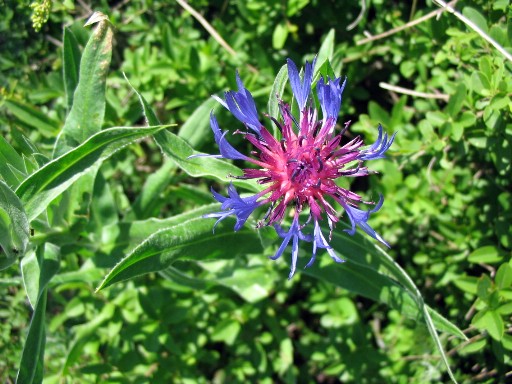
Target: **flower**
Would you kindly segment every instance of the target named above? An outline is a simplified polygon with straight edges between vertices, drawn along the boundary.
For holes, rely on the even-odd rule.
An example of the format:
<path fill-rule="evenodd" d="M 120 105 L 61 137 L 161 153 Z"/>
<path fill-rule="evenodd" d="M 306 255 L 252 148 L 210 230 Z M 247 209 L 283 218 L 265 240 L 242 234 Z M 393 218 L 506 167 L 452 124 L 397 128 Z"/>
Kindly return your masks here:
<path fill-rule="evenodd" d="M 243 135 L 255 148 L 254 157 L 245 156 L 230 145 L 226 138 L 227 131 L 223 133 L 213 113 L 209 117 L 215 140 L 220 150 L 220 155 L 203 155 L 250 162 L 257 167 L 244 169 L 240 179 L 255 179 L 263 186 L 260 192 L 250 197 L 241 198 L 232 183 L 228 188 L 228 198 L 212 190 L 214 198 L 222 204 L 221 211 L 208 214 L 203 217 L 218 219 L 214 226 L 227 217 L 234 215 L 236 219 L 235 230 L 239 230 L 254 211 L 261 206 L 270 205 L 268 212 L 258 226 L 274 226 L 277 233 L 283 240 L 272 260 L 280 258 L 291 241 L 292 255 L 290 278 L 295 274 L 299 250 L 299 241 L 312 242 L 312 256 L 306 267 L 311 266 L 315 261 L 318 248 L 324 248 L 335 262 L 344 262 L 337 255 L 322 232 L 320 223 L 325 215 L 331 234 L 340 217 L 331 203 L 336 201 L 343 207 L 351 223 L 351 229 L 345 231 L 353 236 L 357 225 L 370 236 L 389 248 L 389 244 L 367 223 L 371 214 L 377 212 L 384 202 L 381 195 L 378 203 L 363 201 L 361 196 L 336 184 L 337 178 L 368 176 L 370 172 L 363 162 L 383 158 L 394 140 L 395 134 L 388 138 L 387 133 L 383 135 L 383 128 L 379 124 L 377 141 L 365 150 L 363 140 L 358 136 L 342 145 L 342 137 L 348 128 L 350 121 L 337 133 L 336 126 L 346 79 L 321 77 L 316 86 L 316 92 L 321 110 L 322 118 L 314 105 L 312 90 L 315 61 L 306 63 L 302 79 L 294 62 L 288 58 L 287 63 L 289 81 L 299 110 L 299 116 L 293 116 L 290 105 L 279 99 L 280 117 L 269 117 L 280 132 L 280 138 L 274 137 L 260 121 L 254 99 L 236 72 L 238 91 L 226 91 L 224 99 L 214 97 L 241 122 L 246 126 L 247 130 L 234 132 Z M 291 225 L 286 232 L 281 225 L 288 209 L 293 217 Z M 361 203 L 376 206 L 368 211 L 357 208 Z M 302 231 L 313 220 L 313 233 L 309 234 Z M 306 218 L 301 224 L 301 216 Z"/>

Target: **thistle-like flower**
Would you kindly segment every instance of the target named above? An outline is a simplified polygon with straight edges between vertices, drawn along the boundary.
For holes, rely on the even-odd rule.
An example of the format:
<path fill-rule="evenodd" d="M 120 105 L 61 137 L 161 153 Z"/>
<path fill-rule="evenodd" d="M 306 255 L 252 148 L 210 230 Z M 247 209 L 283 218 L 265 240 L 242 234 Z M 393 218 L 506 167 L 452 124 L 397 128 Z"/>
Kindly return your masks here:
<path fill-rule="evenodd" d="M 381 195 L 378 203 L 363 201 L 361 196 L 337 185 L 335 181 L 341 177 L 354 177 L 367 176 L 370 172 L 362 162 L 382 158 L 394 140 L 394 135 L 388 138 L 379 124 L 377 141 L 365 150 L 363 140 L 358 136 L 341 146 L 342 137 L 350 123 L 345 123 L 339 132 L 336 125 L 346 81 L 339 78 L 320 78 L 316 85 L 316 91 L 322 114 L 321 119 L 312 99 L 312 84 L 315 61 L 306 64 L 302 80 L 295 64 L 289 58 L 287 62 L 289 82 L 299 110 L 299 116 L 292 116 L 290 105 L 279 100 L 280 118 L 268 116 L 280 133 L 279 138 L 275 137 L 261 124 L 252 95 L 244 86 L 238 74 L 236 76 L 238 91 L 225 92 L 225 99 L 215 98 L 248 128 L 245 132 L 235 131 L 244 136 L 255 148 L 254 157 L 246 156 L 235 149 L 226 139 L 227 132 L 222 132 L 213 113 L 209 117 L 215 140 L 220 150 L 220 154 L 210 156 L 250 162 L 257 167 L 244 169 L 242 179 L 255 179 L 263 186 L 261 191 L 253 196 L 242 198 L 231 183 L 228 189 L 228 197 L 224 197 L 212 189 L 213 197 L 222 204 L 222 211 L 204 216 L 218 218 L 216 223 L 233 214 L 236 218 L 235 230 L 239 230 L 257 207 L 268 205 L 268 212 L 257 226 L 273 226 L 283 240 L 272 260 L 281 257 L 290 242 L 292 246 L 291 278 L 295 273 L 300 241 L 312 242 L 312 256 L 306 267 L 311 266 L 315 260 L 318 247 L 325 249 L 336 262 L 344 262 L 337 256 L 319 226 L 324 214 L 327 219 L 331 234 L 340 217 L 331 203 L 336 201 L 343 207 L 353 227 L 346 231 L 353 236 L 357 225 L 369 235 L 389 247 L 388 243 L 368 224 L 369 216 L 381 208 L 384 199 Z M 280 226 L 288 209 L 293 219 L 287 231 Z M 375 205 L 372 209 L 366 211 L 358 208 L 361 203 Z M 304 233 L 306 227 L 312 220 L 312 233 Z M 301 213 L 307 214 L 301 223 Z"/>

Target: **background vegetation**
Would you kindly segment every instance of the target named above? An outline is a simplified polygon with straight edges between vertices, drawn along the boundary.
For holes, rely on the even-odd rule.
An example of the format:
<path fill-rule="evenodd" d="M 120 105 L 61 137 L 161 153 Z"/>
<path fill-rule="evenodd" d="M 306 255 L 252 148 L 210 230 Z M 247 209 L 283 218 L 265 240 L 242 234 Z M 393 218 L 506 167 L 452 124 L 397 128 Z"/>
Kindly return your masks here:
<path fill-rule="evenodd" d="M 0 246 L 0 357 L 0 380 L 24 382 L 137 383 L 239 382 L 404 383 L 448 382 L 450 378 L 435 341 L 442 343 L 455 379 L 462 383 L 505 382 L 511 377 L 512 249 L 511 219 L 512 85 L 510 60 L 481 37 L 486 34 L 510 53 L 512 46 L 512 7 L 507 0 L 451 2 L 466 21 L 428 1 L 390 2 L 379 0 L 356 2 L 307 0 L 141 1 L 44 1 L 2 0 L 0 23 Z M 391 245 L 392 264 L 370 241 L 344 236 L 334 237 L 335 248 L 348 262 L 337 266 L 324 254 L 316 267 L 287 280 L 287 261 L 271 262 L 267 258 L 276 248 L 275 234 L 248 226 L 235 235 L 229 222 L 211 235 L 212 220 L 195 219 L 215 208 L 208 188 L 223 188 L 230 165 L 208 170 L 183 161 L 193 150 L 216 153 L 207 119 L 214 107 L 222 128 L 238 129 L 237 122 L 209 96 L 235 87 L 234 74 L 237 69 L 264 113 L 276 75 L 288 56 L 300 64 L 320 52 L 321 59 L 330 58 L 333 72 L 348 76 L 340 120 L 352 120 L 351 132 L 374 140 L 378 123 L 398 134 L 388 157 L 373 166 L 380 174 L 351 187 L 367 196 L 381 192 L 387 198 L 380 212 L 372 217 L 372 225 Z M 144 241 L 156 231 L 167 250 L 133 268 L 111 269 L 140 243 L 148 246 L 134 255 L 144 257 L 152 244 Z M 93 11 L 101 11 L 111 20 L 102 27 L 83 27 Z M 430 308 L 440 339 L 425 324 L 423 300 Z M 420 297 L 397 266 L 402 266 L 421 293 Z M 137 91 L 147 101 L 145 115 Z M 481 29 L 481 34 L 468 27 L 468 20 Z M 209 23 L 219 36 L 207 30 L 201 21 Z M 412 27 L 407 23 L 431 15 Z M 189 4 L 199 17 L 184 9 Z M 123 280 L 147 272 L 137 279 Z M 182 242 L 189 235 L 192 244 Z"/>

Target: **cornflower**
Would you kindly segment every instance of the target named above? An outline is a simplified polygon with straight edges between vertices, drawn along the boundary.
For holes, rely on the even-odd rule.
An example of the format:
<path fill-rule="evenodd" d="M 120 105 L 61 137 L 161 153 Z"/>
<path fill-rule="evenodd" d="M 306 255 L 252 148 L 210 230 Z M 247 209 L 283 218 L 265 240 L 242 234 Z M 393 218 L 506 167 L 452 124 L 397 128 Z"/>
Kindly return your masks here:
<path fill-rule="evenodd" d="M 370 236 L 389 248 L 389 244 L 368 224 L 369 217 L 381 208 L 384 199 L 381 194 L 378 202 L 364 201 L 360 195 L 337 185 L 335 181 L 341 177 L 355 177 L 368 176 L 370 172 L 363 162 L 382 158 L 393 142 L 395 134 L 389 138 L 379 124 L 377 141 L 368 148 L 363 148 L 365 142 L 358 136 L 341 146 L 341 140 L 350 123 L 345 123 L 340 131 L 336 133 L 336 125 L 346 81 L 339 78 L 321 77 L 315 87 L 322 114 L 321 119 L 312 99 L 312 88 L 313 72 L 316 59 L 311 63 L 306 62 L 302 80 L 294 62 L 288 58 L 287 65 L 289 82 L 299 110 L 299 117 L 292 115 L 290 105 L 279 99 L 280 121 L 275 117 L 267 116 L 279 130 L 280 138 L 274 137 L 260 121 L 254 100 L 236 72 L 237 91 L 226 91 L 224 100 L 213 96 L 248 129 L 243 132 L 236 130 L 255 147 L 254 157 L 246 156 L 234 148 L 226 139 L 228 131 L 222 132 L 212 111 L 209 122 L 221 154 L 215 155 L 196 155 L 248 161 L 258 168 L 246 168 L 238 179 L 256 179 L 264 188 L 253 196 L 241 197 L 231 182 L 228 188 L 228 197 L 223 196 L 212 189 L 213 197 L 221 204 L 221 211 L 207 214 L 202 217 L 218 219 L 214 226 L 230 215 L 236 217 L 235 231 L 241 229 L 250 215 L 259 207 L 269 205 L 268 212 L 256 227 L 272 225 L 283 240 L 276 253 L 270 258 L 275 260 L 281 257 L 291 241 L 292 245 L 290 279 L 295 274 L 300 241 L 312 242 L 312 255 L 306 267 L 311 266 L 315 261 L 318 248 L 325 249 L 336 263 L 345 262 L 335 252 L 322 232 L 320 222 L 325 214 L 330 229 L 329 240 L 339 217 L 331 201 L 341 204 L 350 221 L 351 229 L 344 230 L 353 236 L 357 225 Z M 293 218 L 287 231 L 281 226 L 287 210 Z M 358 208 L 361 203 L 374 205 L 373 209 L 365 211 Z M 312 221 L 313 233 L 304 233 L 304 229 Z M 309 213 L 302 224 L 299 215 L 303 212 Z"/>

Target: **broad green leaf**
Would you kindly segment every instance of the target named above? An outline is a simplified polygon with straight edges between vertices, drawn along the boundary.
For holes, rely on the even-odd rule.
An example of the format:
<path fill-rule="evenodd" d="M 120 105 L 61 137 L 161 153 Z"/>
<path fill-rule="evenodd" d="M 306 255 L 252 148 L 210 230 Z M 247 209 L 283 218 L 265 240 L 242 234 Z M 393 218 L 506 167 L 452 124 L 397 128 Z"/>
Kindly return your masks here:
<path fill-rule="evenodd" d="M 480 339 L 482 340 L 477 340 L 473 342 L 466 344 L 458 350 L 458 354 L 459 353 L 463 356 L 467 355 L 468 354 L 475 353 L 481 350 L 485 347 L 487 343 L 487 339 Z"/>
<path fill-rule="evenodd" d="M 484 33 L 488 34 L 488 28 L 486 19 L 479 11 L 474 8 L 467 6 L 463 8 L 462 12 L 464 16 L 465 16 L 476 24 Z"/>
<path fill-rule="evenodd" d="M 465 100 L 467 91 L 464 83 L 460 82 L 457 86 L 454 94 L 450 96 L 450 98 L 445 110 L 445 112 L 453 118 L 459 113 Z"/>
<path fill-rule="evenodd" d="M 165 126 L 143 128 L 125 127 L 117 127 L 104 130 L 94 135 L 79 146 L 46 164 L 36 172 L 28 177 L 17 189 L 17 193 L 24 205 L 30 222 L 43 212 L 50 202 L 65 190 L 95 164 L 108 158 L 114 153 L 133 141 L 155 133 L 167 127 Z"/>
<path fill-rule="evenodd" d="M 471 82 L 472 90 L 477 93 L 483 96 L 488 96 L 490 93 L 490 89 L 491 87 L 490 82 L 486 75 L 485 76 L 482 72 L 476 71 L 474 71 L 471 76 Z"/>
<path fill-rule="evenodd" d="M 35 129 L 45 136 L 50 137 L 54 137 L 59 128 L 59 123 L 50 118 L 44 113 L 29 105 L 12 99 L 4 100 L 4 106 L 21 122 L 30 127 Z"/>
<path fill-rule="evenodd" d="M 483 263 L 483 264 L 492 263 L 496 263 L 500 262 L 503 258 L 498 249 L 494 246 L 484 246 L 477 249 L 471 253 L 468 257 L 468 261 L 472 263 L 478 264 Z"/>
<path fill-rule="evenodd" d="M 74 34 L 70 29 L 65 27 L 63 35 L 63 69 L 64 85 L 66 96 L 68 110 L 70 110 L 73 104 L 74 93 L 78 83 L 79 78 L 80 60 L 80 51 L 78 42 Z"/>
<path fill-rule="evenodd" d="M 277 119 L 280 115 L 279 108 L 279 99 L 283 97 L 284 90 L 288 79 L 287 65 L 283 65 L 279 71 L 275 79 L 269 96 L 268 105 L 269 116 L 273 117 Z M 277 136 L 278 129 L 272 124 L 274 136 L 278 137 Z"/>
<path fill-rule="evenodd" d="M 493 339 L 499 341 L 503 338 L 504 332 L 504 323 L 499 313 L 490 309 L 486 309 L 474 316 L 472 321 L 472 325 L 482 330 L 486 330 Z"/>
<path fill-rule="evenodd" d="M 213 329 L 210 336 L 212 341 L 223 342 L 231 346 L 235 341 L 237 336 L 241 329 L 240 323 L 232 318 L 227 318 L 220 321 Z"/>
<path fill-rule="evenodd" d="M 145 240 L 111 270 L 97 289 L 100 290 L 114 283 L 136 277 L 151 272 L 163 271 L 178 259 L 200 261 L 222 258 L 232 258 L 239 254 L 248 253 L 256 253 L 261 250 L 261 244 L 255 232 L 244 228 L 236 233 L 231 226 L 223 225 L 218 226 L 214 234 L 212 230 L 212 221 L 201 218 L 196 218 L 155 233 Z M 225 244 L 230 244 L 230 250 L 228 254 L 224 253 Z"/>
<path fill-rule="evenodd" d="M 509 263 L 504 263 L 499 267 L 497 273 L 496 271 L 495 281 L 498 288 L 499 289 L 505 289 L 511 287 L 512 283 L 512 268 Z"/>
<path fill-rule="evenodd" d="M 203 144 L 204 142 L 213 137 L 210 127 L 210 122 L 209 117 L 212 110 L 218 103 L 215 99 L 209 98 L 199 106 L 179 129 L 178 136 L 185 140 L 193 147 L 197 147 Z"/>
<path fill-rule="evenodd" d="M 108 19 L 100 22 L 91 36 L 84 50 L 81 60 L 79 78 L 73 98 L 73 103 L 69 114 L 55 144 L 53 158 L 57 158 L 72 148 L 76 147 L 101 130 L 103 122 L 106 104 L 105 99 L 105 85 L 112 53 L 112 40 L 113 36 L 112 27 Z"/>
<path fill-rule="evenodd" d="M 29 243 L 29 223 L 23 205 L 18 197 L 4 182 L 0 180 L 0 262 L 0 270 L 6 268 L 16 261 L 18 257 L 23 256 Z"/>
<path fill-rule="evenodd" d="M 473 276 L 461 276 L 457 278 L 457 279 L 453 281 L 454 285 L 463 291 L 469 293 L 476 296 L 477 290 L 478 278 Z"/>

